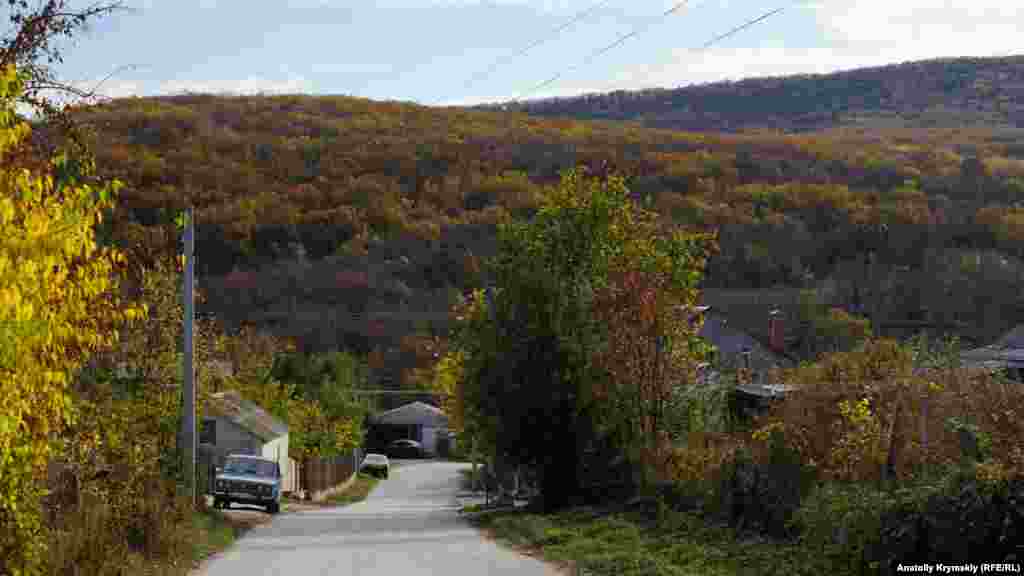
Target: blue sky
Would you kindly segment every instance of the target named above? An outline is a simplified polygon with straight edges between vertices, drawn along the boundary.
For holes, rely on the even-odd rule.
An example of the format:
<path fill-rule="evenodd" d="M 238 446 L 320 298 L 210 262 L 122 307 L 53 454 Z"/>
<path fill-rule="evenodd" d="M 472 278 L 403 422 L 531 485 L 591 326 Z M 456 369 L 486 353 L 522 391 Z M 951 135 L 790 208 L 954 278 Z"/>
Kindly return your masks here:
<path fill-rule="evenodd" d="M 118 68 L 127 66 L 101 85 L 99 92 L 109 97 L 162 94 L 185 91 L 338 94 L 430 104 L 460 104 L 654 87 L 668 87 L 742 77 L 822 72 L 943 56 L 982 56 L 1024 53 L 1017 41 L 1024 11 L 1019 3 L 1002 0 L 828 0 L 789 4 L 793 7 L 700 53 L 695 48 L 736 26 L 788 2 L 767 3 L 750 0 L 693 0 L 665 19 L 660 14 L 678 3 L 668 0 L 379 0 L 126 0 L 131 11 L 107 17 L 69 46 L 65 63 L 56 69 L 62 78 L 89 87 Z M 643 26 L 646 31 L 543 89 L 531 92 L 539 83 L 583 61 L 588 54 Z M 601 3 L 589 16 L 521 57 L 507 58 L 582 11 Z M 489 76 L 478 76 L 499 58 L 503 63 Z"/>

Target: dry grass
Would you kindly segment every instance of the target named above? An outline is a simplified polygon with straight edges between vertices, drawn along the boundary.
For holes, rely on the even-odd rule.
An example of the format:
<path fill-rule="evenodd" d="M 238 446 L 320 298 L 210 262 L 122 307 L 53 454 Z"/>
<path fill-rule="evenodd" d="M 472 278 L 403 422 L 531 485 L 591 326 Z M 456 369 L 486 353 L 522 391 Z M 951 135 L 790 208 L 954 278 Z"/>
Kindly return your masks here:
<path fill-rule="evenodd" d="M 340 506 L 344 506 L 364 500 L 376 486 L 380 481 L 380 479 L 371 475 L 359 473 L 355 480 L 343 491 L 328 497 L 326 501 L 327 505 Z"/>
<path fill-rule="evenodd" d="M 222 513 L 211 510 L 194 511 L 183 501 L 173 502 L 147 501 L 133 524 L 118 517 L 122 514 L 109 501 L 85 497 L 77 507 L 62 514 L 60 525 L 51 532 L 48 556 L 48 574 L 78 576 L 127 576 L 131 575 L 162 576 L 181 576 L 187 574 L 205 558 L 228 547 L 247 529 Z"/>
<path fill-rule="evenodd" d="M 1024 423 L 1020 413 L 1024 404 L 1024 388 L 985 372 L 960 368 L 937 369 L 915 373 L 909 351 L 890 340 L 869 342 L 864 350 L 831 355 L 817 365 L 789 372 L 784 378 L 799 387 L 762 419 L 759 425 L 783 429 L 788 444 L 796 448 L 805 462 L 816 466 L 824 478 L 870 481 L 879 480 L 885 466 L 891 464 L 897 480 L 909 480 L 920 470 L 940 468 L 962 460 L 964 453 L 964 428 L 973 430 L 981 449 L 991 455 L 993 463 L 1008 473 L 1023 473 L 1020 445 L 1024 438 Z M 851 406 L 866 399 L 868 408 L 857 416 L 842 413 L 841 402 Z M 763 452 L 765 446 L 754 442 Z"/>

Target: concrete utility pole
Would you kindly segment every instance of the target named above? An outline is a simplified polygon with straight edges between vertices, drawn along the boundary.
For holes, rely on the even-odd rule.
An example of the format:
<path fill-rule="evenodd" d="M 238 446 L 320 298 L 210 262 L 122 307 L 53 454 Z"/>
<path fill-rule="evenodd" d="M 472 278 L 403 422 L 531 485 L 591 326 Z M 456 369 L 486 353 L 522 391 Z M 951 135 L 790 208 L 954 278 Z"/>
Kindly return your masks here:
<path fill-rule="evenodd" d="M 186 211 L 184 237 L 184 269 L 183 302 L 184 314 L 183 356 L 183 384 L 181 434 L 183 444 L 182 455 L 184 461 L 185 485 L 188 496 L 192 502 L 196 503 L 195 468 L 196 463 L 195 398 L 194 345 L 193 339 L 194 329 L 194 288 L 193 284 L 194 252 L 193 211 L 190 206 Z"/>

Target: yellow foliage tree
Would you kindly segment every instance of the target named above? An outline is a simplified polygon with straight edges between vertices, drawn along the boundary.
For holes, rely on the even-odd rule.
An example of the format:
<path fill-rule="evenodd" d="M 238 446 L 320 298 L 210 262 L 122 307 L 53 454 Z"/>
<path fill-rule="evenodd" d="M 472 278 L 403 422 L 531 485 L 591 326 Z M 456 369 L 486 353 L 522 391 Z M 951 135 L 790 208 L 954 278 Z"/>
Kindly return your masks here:
<path fill-rule="evenodd" d="M 119 185 L 115 181 L 98 188 L 79 182 L 78 164 L 67 156 L 52 159 L 52 174 L 36 174 L 5 162 L 0 163 L 0 398 L 4 398 L 0 410 L 0 573 L 18 576 L 41 573 L 45 542 L 40 507 L 47 464 L 55 453 L 55 442 L 62 427 L 74 419 L 75 412 L 68 390 L 70 375 L 92 351 L 114 343 L 117 337 L 116 324 L 139 313 L 139 309 L 123 309 L 111 290 L 116 287 L 114 270 L 123 257 L 117 251 L 98 246 L 93 231 Z M 30 128 L 14 113 L 14 103 L 22 89 L 23 78 L 11 67 L 0 72 L 0 159 L 11 153 L 27 136 Z"/>

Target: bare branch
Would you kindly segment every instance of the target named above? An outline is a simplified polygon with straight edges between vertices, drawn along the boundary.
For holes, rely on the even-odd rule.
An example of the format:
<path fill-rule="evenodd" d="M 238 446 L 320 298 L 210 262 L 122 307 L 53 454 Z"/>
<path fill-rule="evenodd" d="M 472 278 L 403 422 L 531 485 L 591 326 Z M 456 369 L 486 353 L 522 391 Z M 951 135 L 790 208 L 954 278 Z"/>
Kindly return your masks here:
<path fill-rule="evenodd" d="M 73 96 L 78 99 L 94 99 L 100 85 L 121 69 L 116 70 L 90 90 L 57 79 L 51 65 L 63 62 L 63 51 L 56 41 L 62 38 L 72 38 L 79 32 L 88 29 L 90 23 L 101 17 L 120 11 L 130 10 L 122 0 L 102 0 L 80 10 L 69 7 L 70 0 L 42 0 L 31 7 L 28 0 L 8 0 L 10 30 L 0 38 L 0 69 L 14 65 L 24 77 L 25 88 L 18 102 L 41 114 L 50 124 L 61 131 L 75 148 L 84 148 L 84 140 L 80 131 L 60 103 L 45 97 L 54 93 Z"/>

